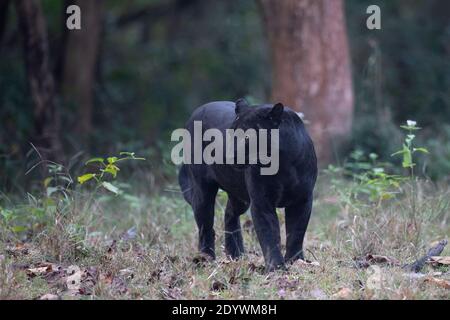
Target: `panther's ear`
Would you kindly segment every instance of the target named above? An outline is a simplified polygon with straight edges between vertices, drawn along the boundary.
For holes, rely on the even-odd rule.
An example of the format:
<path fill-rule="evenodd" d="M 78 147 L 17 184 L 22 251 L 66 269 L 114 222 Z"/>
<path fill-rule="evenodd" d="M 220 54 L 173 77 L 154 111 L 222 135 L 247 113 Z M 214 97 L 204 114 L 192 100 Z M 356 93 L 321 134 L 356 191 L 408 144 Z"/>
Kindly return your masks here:
<path fill-rule="evenodd" d="M 279 125 L 281 122 L 281 118 L 284 110 L 284 106 L 282 103 L 278 103 L 274 105 L 268 113 L 267 115 L 268 119 L 272 121 L 277 125 Z"/>
<path fill-rule="evenodd" d="M 235 102 L 235 112 L 237 115 L 241 113 L 245 109 L 249 107 L 249 106 L 248 102 L 244 99 L 241 98 Z"/>

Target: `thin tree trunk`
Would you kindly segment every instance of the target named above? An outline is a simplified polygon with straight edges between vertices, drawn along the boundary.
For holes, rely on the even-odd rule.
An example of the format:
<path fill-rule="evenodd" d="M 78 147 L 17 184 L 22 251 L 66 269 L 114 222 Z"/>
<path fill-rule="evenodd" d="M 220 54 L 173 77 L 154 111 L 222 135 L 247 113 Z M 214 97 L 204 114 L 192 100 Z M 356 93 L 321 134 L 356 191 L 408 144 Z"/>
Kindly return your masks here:
<path fill-rule="evenodd" d="M 8 12 L 10 1 L 11 0 L 0 0 L 0 45 L 1 45 L 3 37 L 4 31 L 5 31 L 8 17 Z"/>
<path fill-rule="evenodd" d="M 283 102 L 298 111 L 302 111 L 310 122 L 309 129 L 315 144 L 319 159 L 322 165 L 333 160 L 333 149 L 342 143 L 349 135 L 351 130 L 353 110 L 353 94 L 350 62 L 343 0 L 260 0 L 271 52 L 272 64 L 272 98 L 274 102 Z"/>
<path fill-rule="evenodd" d="M 81 30 L 66 30 L 65 49 L 63 67 L 63 84 L 62 88 L 65 101 L 66 104 L 73 105 L 78 111 L 78 117 L 76 123 L 76 130 L 82 143 L 87 143 L 90 134 L 91 134 L 93 125 L 92 123 L 94 99 L 94 88 L 95 88 L 97 65 L 99 53 L 103 22 L 103 0 L 76 0 L 72 1 L 68 1 L 66 5 L 73 4 L 78 5 L 81 10 Z"/>
<path fill-rule="evenodd" d="M 39 150 L 42 156 L 47 159 L 50 158 L 55 161 L 61 161 L 63 157 L 63 151 L 59 133 L 60 125 L 56 104 L 54 79 L 52 73 L 49 62 L 49 52 L 45 18 L 42 11 L 40 0 L 15 0 L 15 4 L 23 40 L 28 82 L 34 107 L 34 113 L 35 135 L 32 141 Z"/>

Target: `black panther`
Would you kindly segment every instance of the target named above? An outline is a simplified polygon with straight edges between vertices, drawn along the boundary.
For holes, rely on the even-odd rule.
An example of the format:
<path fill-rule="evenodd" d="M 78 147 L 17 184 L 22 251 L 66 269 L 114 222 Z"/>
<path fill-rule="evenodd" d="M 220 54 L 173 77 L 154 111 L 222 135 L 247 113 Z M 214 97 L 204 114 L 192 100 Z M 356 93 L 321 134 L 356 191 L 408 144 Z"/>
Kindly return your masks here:
<path fill-rule="evenodd" d="M 316 156 L 313 143 L 300 117 L 294 111 L 280 103 L 251 106 L 242 98 L 235 103 L 223 101 L 208 103 L 196 109 L 186 124 L 186 129 L 193 135 L 194 121 L 202 121 L 202 130 L 216 128 L 225 134 L 225 129 L 279 129 L 279 169 L 275 175 L 261 175 L 261 163 L 251 164 L 182 164 L 179 174 L 179 181 L 184 198 L 192 206 L 199 233 L 199 251 L 215 259 L 214 207 L 216 195 L 219 188 L 227 192 L 228 200 L 225 211 L 225 249 L 227 254 L 235 259 L 244 253 L 244 248 L 239 217 L 250 208 L 253 223 L 264 256 L 267 271 L 285 267 L 285 263 L 304 258 L 303 251 L 303 241 L 311 213 L 313 198 L 313 192 L 318 172 Z M 280 227 L 275 208 L 285 208 L 286 234 L 286 252 L 283 258 L 280 243 Z M 209 142 L 203 142 L 203 149 Z"/>

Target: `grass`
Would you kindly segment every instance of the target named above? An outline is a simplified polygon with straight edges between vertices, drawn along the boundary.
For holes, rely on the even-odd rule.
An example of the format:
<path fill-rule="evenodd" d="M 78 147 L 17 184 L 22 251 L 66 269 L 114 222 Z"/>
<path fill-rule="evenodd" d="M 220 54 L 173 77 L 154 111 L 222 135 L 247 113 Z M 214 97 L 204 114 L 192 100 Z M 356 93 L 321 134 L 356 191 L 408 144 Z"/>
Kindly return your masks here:
<path fill-rule="evenodd" d="M 57 195 L 36 197 L 28 196 L 28 201 L 9 199 L 3 195 L 0 205 L 3 211 L 0 240 L 0 299 L 277 299 L 450 299 L 448 283 L 450 276 L 448 266 L 426 266 L 422 274 L 414 275 L 401 268 L 426 252 L 433 242 L 446 238 L 450 233 L 450 187 L 422 181 L 417 184 L 415 225 L 411 220 L 409 194 L 406 189 L 393 199 L 376 203 L 365 201 L 348 201 L 343 192 L 354 187 L 354 182 L 342 178 L 332 179 L 323 173 L 316 188 L 316 198 L 305 244 L 307 259 L 314 262 L 296 262 L 288 270 L 266 274 L 260 248 L 248 214 L 241 217 L 247 254 L 238 261 L 230 261 L 224 254 L 223 210 L 227 196 L 223 193 L 218 195 L 215 224 L 217 261 L 206 261 L 197 254 L 197 231 L 191 210 L 173 186 L 152 195 L 131 187 L 123 194 L 117 197 L 102 193 L 94 197 L 89 191 L 75 191 L 69 200 Z M 385 256 L 389 263 L 381 263 L 365 268 L 357 268 L 354 260 L 369 255 Z M 284 243 L 284 216 L 280 209 L 279 215 Z M 450 255 L 450 251 L 447 247 L 441 255 Z M 5 212 L 9 212 L 9 218 L 5 219 Z"/>

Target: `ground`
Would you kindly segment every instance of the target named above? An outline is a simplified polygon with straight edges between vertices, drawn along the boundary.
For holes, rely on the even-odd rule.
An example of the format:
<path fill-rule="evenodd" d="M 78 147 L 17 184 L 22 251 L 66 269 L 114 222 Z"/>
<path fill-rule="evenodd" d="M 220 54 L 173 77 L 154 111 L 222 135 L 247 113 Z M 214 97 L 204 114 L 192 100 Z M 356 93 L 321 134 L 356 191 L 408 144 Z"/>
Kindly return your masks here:
<path fill-rule="evenodd" d="M 130 187 L 120 196 L 77 190 L 66 199 L 55 197 L 30 198 L 26 205 L 9 205 L 5 195 L 2 202 L 3 214 L 0 250 L 0 299 L 450 299 L 450 273 L 447 263 L 427 263 L 421 273 L 411 273 L 403 265 L 413 262 L 437 241 L 447 238 L 450 233 L 450 189 L 446 186 L 423 181 L 418 184 L 415 206 L 416 216 L 411 216 L 411 200 L 406 191 L 392 199 L 372 204 L 368 202 L 356 204 L 347 200 L 340 186 L 351 183 L 344 180 L 335 181 L 322 174 L 317 185 L 314 209 L 305 244 L 307 261 L 296 262 L 287 270 L 266 274 L 260 249 L 249 214 L 241 217 L 247 254 L 239 261 L 231 261 L 224 254 L 223 211 L 227 195 L 220 193 L 217 201 L 215 226 L 217 261 L 208 261 L 197 253 L 197 231 L 190 207 L 186 204 L 175 186 L 150 194 Z M 10 227 L 15 217 L 6 219 L 8 215 L 33 215 L 32 221 L 25 220 L 27 228 Z M 284 239 L 284 217 L 281 209 L 279 215 Z M 450 256 L 448 246 L 440 256 Z"/>

